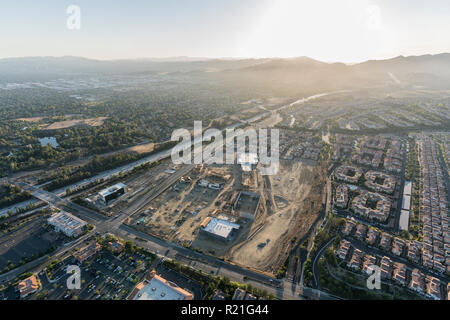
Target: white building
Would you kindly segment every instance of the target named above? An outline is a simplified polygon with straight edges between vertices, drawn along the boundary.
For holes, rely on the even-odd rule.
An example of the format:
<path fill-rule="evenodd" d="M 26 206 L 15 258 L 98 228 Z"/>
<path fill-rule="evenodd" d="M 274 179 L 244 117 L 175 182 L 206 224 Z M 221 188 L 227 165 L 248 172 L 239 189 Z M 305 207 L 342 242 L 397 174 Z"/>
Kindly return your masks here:
<path fill-rule="evenodd" d="M 200 179 L 198 182 L 198 186 L 206 188 L 211 183 L 208 180 L 204 179 Z"/>
<path fill-rule="evenodd" d="M 167 280 L 159 276 L 153 271 L 150 275 L 151 279 L 139 283 L 130 295 L 128 299 L 131 300 L 192 300 L 194 297 L 192 293 L 179 287 L 174 283 Z"/>
<path fill-rule="evenodd" d="M 240 227 L 240 225 L 231 222 L 227 220 L 214 218 L 215 217 L 208 217 L 202 222 L 200 231 L 205 234 L 209 235 L 220 240 L 228 241 L 232 240 L 235 230 L 238 230 Z"/>
<path fill-rule="evenodd" d="M 54 214 L 47 220 L 48 224 L 54 227 L 56 232 L 60 232 L 64 233 L 67 237 L 76 237 L 80 235 L 84 231 L 86 226 L 86 222 L 79 218 L 73 215 L 63 211 Z"/>

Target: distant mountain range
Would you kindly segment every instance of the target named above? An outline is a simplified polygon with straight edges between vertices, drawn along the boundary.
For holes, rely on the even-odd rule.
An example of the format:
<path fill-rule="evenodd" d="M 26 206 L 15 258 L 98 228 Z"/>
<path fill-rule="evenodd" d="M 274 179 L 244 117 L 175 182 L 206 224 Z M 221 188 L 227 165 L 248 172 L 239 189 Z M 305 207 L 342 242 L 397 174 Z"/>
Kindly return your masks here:
<path fill-rule="evenodd" d="M 262 79 L 268 81 L 304 85 L 327 85 L 332 89 L 339 89 L 345 87 L 381 85 L 387 83 L 402 86 L 414 85 L 419 86 L 431 86 L 435 88 L 450 88 L 450 53 L 445 54 L 414 56 L 407 57 L 401 56 L 385 60 L 373 60 L 351 65 L 340 63 L 326 63 L 305 57 L 290 59 L 275 59 L 259 64 L 231 71 L 229 72 L 251 80 Z"/>
<path fill-rule="evenodd" d="M 241 59 L 237 60 L 225 59 L 190 58 L 186 57 L 137 59 L 111 60 L 98 60 L 69 56 L 62 57 L 34 57 L 10 58 L 0 59 L 0 73 L 47 73 L 51 74 L 60 73 L 69 73 L 73 74 L 88 73 L 120 74 L 127 73 L 158 72 L 180 72 L 203 71 L 218 71 L 226 69 L 230 69 L 247 67 L 252 65 L 265 62 L 267 60 L 247 59 Z"/>
<path fill-rule="evenodd" d="M 401 56 L 385 60 L 373 60 L 351 65 L 340 63 L 327 63 L 304 57 L 285 59 L 217 59 L 181 57 L 158 59 L 111 60 L 105 61 L 70 56 L 60 57 L 32 57 L 0 59 L 0 75 L 33 74 L 66 75 L 91 74 L 138 74 L 191 72 L 204 73 L 214 73 L 214 77 L 222 78 L 226 80 L 242 82 L 249 81 L 280 86 L 319 86 L 331 89 L 336 89 L 348 87 L 379 85 L 386 83 L 402 86 L 409 85 L 442 88 L 450 88 L 450 53 L 443 53 L 434 55 L 411 56 L 407 57 Z"/>

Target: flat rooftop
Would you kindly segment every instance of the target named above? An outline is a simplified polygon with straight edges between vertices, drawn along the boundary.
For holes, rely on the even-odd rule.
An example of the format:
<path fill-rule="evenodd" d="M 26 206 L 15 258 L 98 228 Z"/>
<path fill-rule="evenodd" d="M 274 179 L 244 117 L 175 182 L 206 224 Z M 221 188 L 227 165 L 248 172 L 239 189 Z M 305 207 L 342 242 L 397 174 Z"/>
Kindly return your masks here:
<path fill-rule="evenodd" d="M 409 215 L 410 215 L 409 211 L 405 210 L 401 210 L 401 213 L 399 223 L 399 228 L 400 230 L 404 230 L 408 231 L 409 227 Z"/>
<path fill-rule="evenodd" d="M 412 182 L 410 181 L 405 181 L 403 193 L 403 195 L 411 195 L 412 189 Z"/>
<path fill-rule="evenodd" d="M 108 196 L 108 195 L 112 194 L 118 190 L 124 188 L 126 188 L 126 185 L 122 183 L 118 183 L 105 189 L 100 191 L 99 194 L 104 197 Z"/>
<path fill-rule="evenodd" d="M 402 209 L 404 210 L 408 210 L 408 211 L 410 210 L 411 200 L 411 196 L 407 195 L 404 195 L 402 198 Z"/>
<path fill-rule="evenodd" d="M 227 220 L 219 219 L 211 217 L 209 223 L 205 226 L 203 230 L 210 233 L 218 236 L 224 238 L 228 238 L 231 233 L 234 229 L 238 230 L 241 226 L 237 224 Z"/>
<path fill-rule="evenodd" d="M 151 280 L 142 286 L 134 298 L 134 300 L 188 300 L 193 298 L 193 295 L 189 292 L 179 287 L 175 284 L 170 282 L 163 278 L 157 275 L 155 275 Z"/>
<path fill-rule="evenodd" d="M 64 228 L 64 229 L 68 229 L 73 230 L 85 225 L 86 225 L 86 222 L 79 218 L 69 213 L 62 211 L 52 215 L 48 220 L 48 223 L 55 224 L 56 224 Z"/>

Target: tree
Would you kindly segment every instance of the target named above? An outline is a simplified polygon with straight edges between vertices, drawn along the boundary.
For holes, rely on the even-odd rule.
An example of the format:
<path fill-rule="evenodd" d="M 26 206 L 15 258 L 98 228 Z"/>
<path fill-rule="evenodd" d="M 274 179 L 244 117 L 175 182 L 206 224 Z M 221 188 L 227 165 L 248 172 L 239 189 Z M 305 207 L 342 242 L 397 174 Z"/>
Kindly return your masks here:
<path fill-rule="evenodd" d="M 131 241 L 129 240 L 125 242 L 125 249 L 127 253 L 133 253 L 135 248 L 134 243 Z"/>

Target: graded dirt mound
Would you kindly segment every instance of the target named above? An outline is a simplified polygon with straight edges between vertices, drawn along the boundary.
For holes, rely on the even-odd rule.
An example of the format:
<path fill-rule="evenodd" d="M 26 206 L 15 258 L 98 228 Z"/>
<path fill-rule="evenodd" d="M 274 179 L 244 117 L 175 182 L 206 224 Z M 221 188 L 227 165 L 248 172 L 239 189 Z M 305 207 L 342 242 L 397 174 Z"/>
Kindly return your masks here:
<path fill-rule="evenodd" d="M 322 184 L 321 171 L 319 167 L 306 165 L 298 162 L 282 162 L 278 174 L 270 177 L 270 191 L 274 196 L 273 212 L 269 214 L 266 209 L 264 214 L 257 218 L 254 223 L 247 239 L 233 248 L 227 257 L 230 260 L 242 265 L 266 272 L 276 272 L 280 261 L 290 246 L 291 241 L 295 238 L 299 239 L 307 232 L 320 210 L 321 194 L 316 192 L 311 192 L 315 185 Z M 264 190 L 266 195 L 268 190 Z"/>

